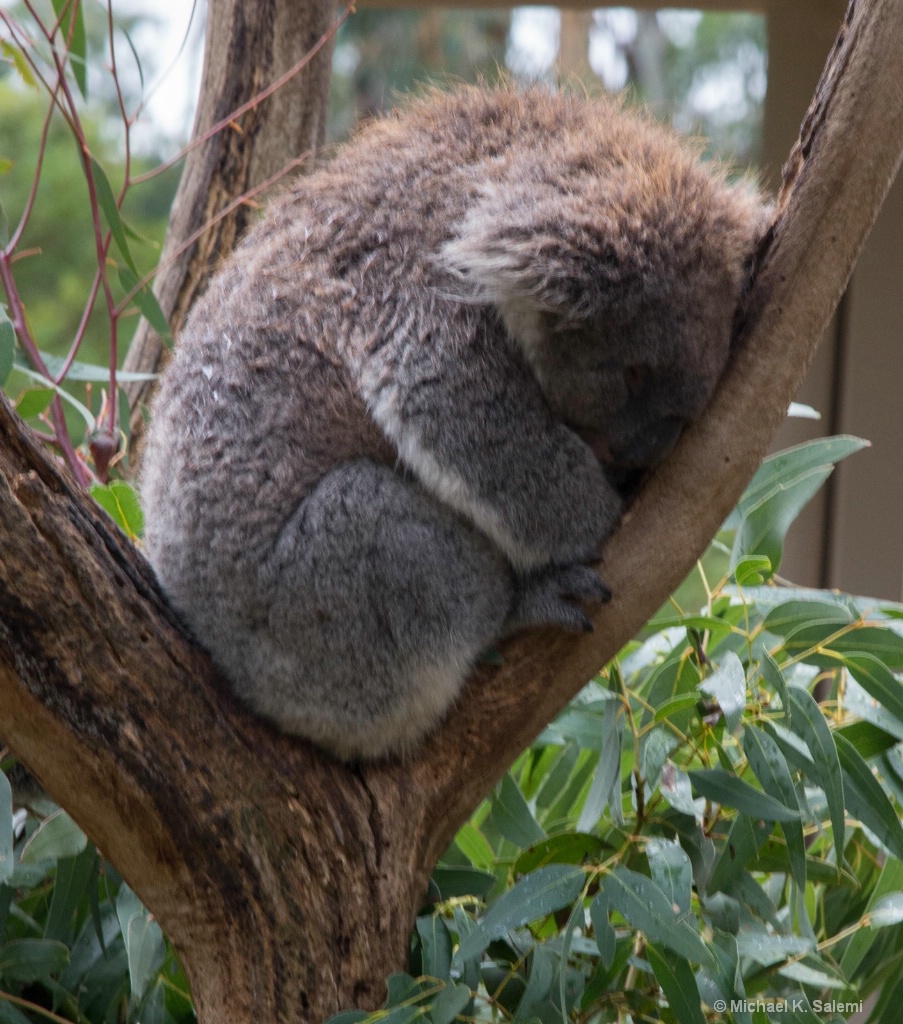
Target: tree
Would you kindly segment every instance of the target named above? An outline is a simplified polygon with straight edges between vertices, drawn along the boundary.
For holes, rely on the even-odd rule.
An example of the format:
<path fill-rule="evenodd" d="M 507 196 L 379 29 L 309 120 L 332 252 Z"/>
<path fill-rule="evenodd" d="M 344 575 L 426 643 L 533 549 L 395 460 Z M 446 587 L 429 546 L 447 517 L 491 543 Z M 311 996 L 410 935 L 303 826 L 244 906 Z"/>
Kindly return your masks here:
<path fill-rule="evenodd" d="M 431 742 L 407 763 L 352 767 L 336 764 L 301 743 L 288 740 L 246 714 L 223 692 L 206 657 L 186 640 L 139 554 L 42 453 L 4 401 L 0 409 L 0 693 L 4 737 L 123 874 L 174 941 L 190 976 L 200 1021 L 321 1020 L 342 1006 L 380 1004 L 386 974 L 404 964 L 411 923 L 433 863 L 459 824 L 524 745 L 647 618 L 681 580 L 736 500 L 781 421 L 903 154 L 903 92 L 895 69 L 903 43 L 903 0 L 853 1 L 788 165 L 773 228 L 758 254 L 755 277 L 738 330 L 738 351 L 712 407 L 643 490 L 607 551 L 605 573 L 617 597 L 596 616 L 596 634 L 576 640 L 539 632 L 506 645 L 502 668 L 482 670 Z M 243 54 L 213 52 L 210 64 Z"/>

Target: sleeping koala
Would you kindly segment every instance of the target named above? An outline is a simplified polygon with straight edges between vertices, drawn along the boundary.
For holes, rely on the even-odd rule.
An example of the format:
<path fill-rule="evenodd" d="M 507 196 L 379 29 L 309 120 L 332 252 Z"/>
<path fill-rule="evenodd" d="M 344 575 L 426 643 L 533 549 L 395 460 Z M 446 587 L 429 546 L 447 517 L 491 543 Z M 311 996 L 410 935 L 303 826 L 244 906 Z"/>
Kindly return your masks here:
<path fill-rule="evenodd" d="M 450 95 L 433 94 L 367 126 L 324 167 L 276 199 L 221 269 L 190 316 L 156 399 L 143 476 L 148 555 L 170 600 L 246 704 L 285 731 L 306 737 L 342 758 L 373 758 L 410 751 L 445 714 L 481 652 L 512 631 L 545 622 L 578 631 L 590 625 L 578 601 L 604 601 L 609 592 L 589 564 L 619 519 L 622 501 L 613 479 L 657 464 L 708 403 L 728 359 L 732 320 L 763 217 L 763 205 L 748 185 L 733 186 L 670 132 L 609 98 L 467 88 Z"/>

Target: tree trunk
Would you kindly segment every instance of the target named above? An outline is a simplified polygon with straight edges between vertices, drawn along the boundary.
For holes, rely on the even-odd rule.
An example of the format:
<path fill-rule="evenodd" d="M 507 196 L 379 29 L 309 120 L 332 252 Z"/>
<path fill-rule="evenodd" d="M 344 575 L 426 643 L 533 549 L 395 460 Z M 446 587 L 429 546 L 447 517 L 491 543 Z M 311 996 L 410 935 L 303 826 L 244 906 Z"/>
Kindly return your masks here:
<path fill-rule="evenodd" d="M 247 224 L 250 207 L 241 204 L 181 251 L 190 238 L 213 220 L 231 201 L 275 176 L 295 158 L 315 151 L 325 137 L 333 40 L 330 35 L 307 65 L 272 95 L 189 153 L 171 213 L 154 291 L 175 335 L 194 301 L 202 291 L 217 262 L 229 252 Z M 271 0 L 265 3 L 246 0 L 209 0 L 203 74 L 193 136 L 197 139 L 247 103 L 306 56 L 335 25 L 337 7 L 329 0 Z M 162 367 L 165 350 L 158 334 L 142 319 L 127 355 L 124 369 L 152 374 Z M 140 406 L 148 402 L 151 386 L 147 381 L 126 385 L 132 413 L 132 446 L 139 454 L 145 421 Z"/>
<path fill-rule="evenodd" d="M 596 633 L 579 639 L 540 632 L 507 644 L 501 669 L 480 671 L 437 734 L 409 762 L 353 768 L 331 762 L 300 741 L 286 739 L 241 710 L 219 685 L 205 656 L 189 644 L 161 599 L 145 562 L 92 503 L 70 485 L 31 440 L 5 401 L 0 407 L 0 714 L 5 739 L 114 863 L 175 942 L 189 975 L 201 1024 L 248 1024 L 260 1021 L 318 1022 L 343 1006 L 380 1004 L 387 973 L 404 967 L 412 919 L 433 864 L 455 831 L 519 752 L 575 692 L 643 623 L 688 571 L 739 496 L 782 418 L 840 294 L 903 153 L 903 85 L 897 64 L 903 48 L 903 0 L 854 0 L 787 167 L 774 228 L 761 247 L 736 356 L 711 408 L 646 486 L 607 549 L 605 572 L 616 598 L 596 616 Z"/>

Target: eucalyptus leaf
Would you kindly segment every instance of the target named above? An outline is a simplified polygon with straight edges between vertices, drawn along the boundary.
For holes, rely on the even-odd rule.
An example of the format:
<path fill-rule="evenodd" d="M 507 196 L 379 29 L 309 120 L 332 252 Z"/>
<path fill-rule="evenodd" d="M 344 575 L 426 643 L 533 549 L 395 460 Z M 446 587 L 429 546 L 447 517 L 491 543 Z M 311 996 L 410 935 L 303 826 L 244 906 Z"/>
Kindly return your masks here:
<path fill-rule="evenodd" d="M 694 974 L 688 962 L 683 958 L 668 950 L 659 950 L 653 943 L 648 943 L 646 947 L 647 958 L 675 1016 L 683 1024 L 705 1024 L 705 1018 L 702 1012 L 700 994 Z"/>
<path fill-rule="evenodd" d="M 572 866 L 552 864 L 536 870 L 523 878 L 497 900 L 477 923 L 472 932 L 462 937 L 453 962 L 457 965 L 480 954 L 491 941 L 503 937 L 507 932 L 571 904 L 582 892 L 585 882 L 585 875 L 581 869 Z"/>
<path fill-rule="evenodd" d="M 844 737 L 835 733 L 834 739 L 844 777 L 844 788 L 846 804 L 852 814 L 865 824 L 897 858 L 903 860 L 903 830 L 898 815 L 881 785 L 851 743 Z"/>
<path fill-rule="evenodd" d="M 704 965 L 713 965 L 712 956 L 693 924 L 681 918 L 679 905 L 672 902 L 659 886 L 654 883 L 651 878 L 620 866 L 602 877 L 600 890 L 607 898 L 611 907 L 619 912 L 631 925 L 645 934 L 650 941 L 662 943 L 680 955 Z"/>
<path fill-rule="evenodd" d="M 824 791 L 827 799 L 838 863 L 842 863 L 845 834 L 844 803 L 844 788 L 837 747 L 820 708 L 808 691 L 793 687 L 789 692 L 790 704 L 793 710 L 791 724 L 792 731 L 805 742 L 814 761 L 810 770 L 814 780 Z"/>
<path fill-rule="evenodd" d="M 87 844 L 87 837 L 64 810 L 58 809 L 44 820 L 22 849 L 21 860 L 22 864 L 35 864 L 45 860 L 75 856 L 83 851 Z"/>
<path fill-rule="evenodd" d="M 798 808 L 795 788 L 787 763 L 776 742 L 769 734 L 760 729 L 751 726 L 745 729 L 743 737 L 743 747 L 751 768 L 766 791 L 775 795 L 782 803 L 791 808 Z M 806 883 L 806 867 L 805 846 L 801 821 L 788 820 L 780 823 L 787 845 L 794 879 L 802 889 Z"/>
<path fill-rule="evenodd" d="M 729 651 L 714 672 L 700 683 L 700 690 L 716 699 L 722 711 L 729 732 L 734 732 L 738 725 L 746 702 L 746 678 L 744 669 L 737 655 Z"/>
<path fill-rule="evenodd" d="M 5 385 L 13 368 L 16 344 L 14 327 L 0 307 L 0 388 Z"/>
<path fill-rule="evenodd" d="M 719 768 L 691 770 L 687 773 L 697 791 L 703 796 L 724 806 L 733 807 L 750 816 L 778 822 L 799 820 L 801 816 L 797 807 L 790 808 L 776 798 L 760 791 L 736 776 Z"/>

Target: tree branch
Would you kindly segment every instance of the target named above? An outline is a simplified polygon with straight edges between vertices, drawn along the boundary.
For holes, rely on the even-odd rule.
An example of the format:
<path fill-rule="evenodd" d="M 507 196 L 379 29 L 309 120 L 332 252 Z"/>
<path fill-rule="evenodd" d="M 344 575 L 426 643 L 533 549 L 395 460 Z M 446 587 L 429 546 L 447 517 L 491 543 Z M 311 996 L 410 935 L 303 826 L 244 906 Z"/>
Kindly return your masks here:
<path fill-rule="evenodd" d="M 903 47 L 903 0 L 854 0 L 789 164 L 773 230 L 761 248 L 738 351 L 712 407 L 645 487 L 607 551 L 605 573 L 616 599 L 596 617 L 597 632 L 584 640 L 539 632 L 508 644 L 502 669 L 481 671 L 436 736 L 410 762 L 350 768 L 280 735 L 242 711 L 219 686 L 205 656 L 184 639 L 141 557 L 32 442 L 6 402 L 0 405 L 0 698 L 3 736 L 116 865 L 177 945 L 190 976 L 200 1020 L 236 1024 L 259 1020 L 319 1021 L 341 1006 L 380 1003 L 386 974 L 404 965 L 411 922 L 433 863 L 456 829 L 519 752 L 558 710 L 641 625 L 683 578 L 738 498 L 781 420 L 829 318 L 903 154 L 903 85 L 897 66 Z"/>
<path fill-rule="evenodd" d="M 198 139 L 227 119 L 300 61 L 328 35 L 311 61 L 274 93 L 189 153 L 170 217 L 154 292 L 175 334 L 219 259 L 229 252 L 247 224 L 249 207 L 238 206 L 225 217 L 217 217 L 229 202 L 286 168 L 299 154 L 316 151 L 325 135 L 333 38 L 329 33 L 336 21 L 336 8 L 329 0 L 273 0 L 269 3 L 248 3 L 243 0 L 209 0 L 204 68 L 193 136 Z M 157 372 L 164 356 L 162 341 L 145 320 L 141 322 L 129 350 L 124 369 L 147 373 Z M 140 405 L 148 402 L 151 384 L 139 381 L 126 387 L 132 412 L 131 432 L 134 455 L 139 455 L 144 426 Z"/>

